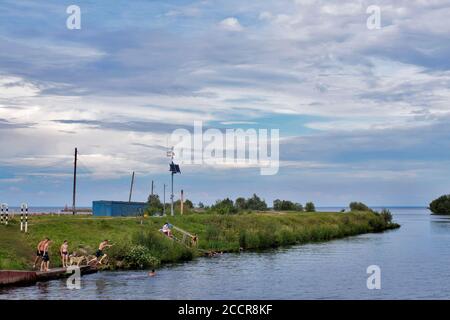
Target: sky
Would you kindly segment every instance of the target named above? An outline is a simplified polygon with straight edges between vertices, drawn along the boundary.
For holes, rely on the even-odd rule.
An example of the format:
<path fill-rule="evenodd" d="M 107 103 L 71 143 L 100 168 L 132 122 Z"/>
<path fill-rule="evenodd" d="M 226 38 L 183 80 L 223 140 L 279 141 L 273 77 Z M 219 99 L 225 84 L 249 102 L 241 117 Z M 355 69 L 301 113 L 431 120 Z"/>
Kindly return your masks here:
<path fill-rule="evenodd" d="M 182 174 L 175 177 L 175 191 L 184 190 L 186 197 L 195 202 L 212 203 L 219 198 L 258 195 L 270 204 L 277 198 L 303 203 L 313 201 L 318 206 L 344 206 L 354 200 L 373 205 L 427 205 L 433 199 L 450 191 L 450 104 L 450 1 L 438 0 L 355 0 L 302 0 L 250 1 L 245 0 L 155 1 L 25 1 L 1 0 L 0 5 L 0 202 L 14 206 L 26 201 L 31 206 L 62 206 L 71 204 L 73 157 L 74 147 L 79 149 L 78 205 L 89 206 L 93 200 L 127 200 L 132 171 L 137 172 L 133 200 L 142 201 L 149 195 L 152 179 L 162 199 L 163 184 L 171 184 L 166 150 L 171 132 L 178 128 L 192 128 L 194 121 L 201 121 L 205 127 L 222 129 L 251 128 L 280 129 L 280 167 L 277 175 L 261 176 L 259 168 L 200 164 L 182 166 Z M 66 8 L 77 4 L 81 10 L 81 29 L 68 29 Z M 367 8 L 373 4 L 381 9 L 381 28 L 369 30 Z"/>

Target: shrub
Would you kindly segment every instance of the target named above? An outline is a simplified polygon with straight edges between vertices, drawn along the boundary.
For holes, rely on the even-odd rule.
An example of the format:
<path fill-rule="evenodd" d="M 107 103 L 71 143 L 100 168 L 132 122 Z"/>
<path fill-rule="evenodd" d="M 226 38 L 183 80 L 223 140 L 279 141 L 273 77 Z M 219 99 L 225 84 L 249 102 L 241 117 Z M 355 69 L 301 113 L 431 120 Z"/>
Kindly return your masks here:
<path fill-rule="evenodd" d="M 241 197 L 238 197 L 235 202 L 235 206 L 237 210 L 244 210 L 248 209 L 247 204 L 247 200 L 245 198 Z"/>
<path fill-rule="evenodd" d="M 305 211 L 308 212 L 314 212 L 316 211 L 315 206 L 313 202 L 307 202 L 305 205 Z"/>
<path fill-rule="evenodd" d="M 211 205 L 211 210 L 214 211 L 219 214 L 234 214 L 238 212 L 234 205 L 233 201 L 231 199 L 227 198 L 223 200 L 217 200 L 215 204 L 212 207 Z"/>
<path fill-rule="evenodd" d="M 273 206 L 274 210 L 281 211 L 303 211 L 303 207 L 302 205 L 298 203 L 293 203 L 292 201 L 284 200 L 280 200 L 278 199 L 273 202 Z"/>
<path fill-rule="evenodd" d="M 138 268 L 142 269 L 147 268 L 154 268 L 160 264 L 160 260 L 152 256 L 149 249 L 141 245 L 133 245 L 125 256 L 124 258 L 124 262 L 128 267 L 133 268 Z"/>
<path fill-rule="evenodd" d="M 150 254 L 154 257 L 158 259 L 162 262 L 172 262 L 180 260 L 191 260 L 193 257 L 193 252 L 189 249 L 161 234 L 161 232 L 153 231 L 147 231 L 145 232 L 138 232 L 133 235 L 132 240 L 133 245 L 139 245 L 143 246 L 149 250 Z"/>
<path fill-rule="evenodd" d="M 382 217 L 386 224 L 390 224 L 392 221 L 393 216 L 392 215 L 390 211 L 390 210 L 387 209 L 383 209 L 380 213 L 381 217 Z"/>
<path fill-rule="evenodd" d="M 263 211 L 267 210 L 267 205 L 265 201 L 260 198 L 255 194 L 253 194 L 253 196 L 246 201 L 246 209 L 254 210 Z"/>
<path fill-rule="evenodd" d="M 371 211 L 369 207 L 363 203 L 361 202 L 351 202 L 349 206 L 351 211 Z"/>
<path fill-rule="evenodd" d="M 431 211 L 435 214 L 450 214 L 450 195 L 444 195 L 431 202 L 429 206 L 429 210 Z"/>
<path fill-rule="evenodd" d="M 148 207 L 146 211 L 147 214 L 152 215 L 156 213 L 159 213 L 163 212 L 163 205 L 160 200 L 158 195 L 154 194 L 148 197 Z"/>

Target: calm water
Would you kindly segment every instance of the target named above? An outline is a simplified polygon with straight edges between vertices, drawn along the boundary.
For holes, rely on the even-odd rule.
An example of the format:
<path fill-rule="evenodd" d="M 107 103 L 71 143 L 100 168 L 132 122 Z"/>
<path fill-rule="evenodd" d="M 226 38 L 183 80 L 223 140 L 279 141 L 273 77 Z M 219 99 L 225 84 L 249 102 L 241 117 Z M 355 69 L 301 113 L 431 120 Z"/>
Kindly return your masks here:
<path fill-rule="evenodd" d="M 165 267 L 159 270 L 157 276 L 152 278 L 147 277 L 145 272 L 105 272 L 82 277 L 82 290 L 70 290 L 66 288 L 65 281 L 59 280 L 24 288 L 17 288 L 0 291 L 0 299 L 420 299 L 450 299 L 450 217 L 431 216 L 426 209 L 393 208 L 394 219 L 402 225 L 401 229 L 379 234 L 368 234 L 325 243 L 298 246 L 262 253 L 228 254 L 212 258 L 204 258 L 191 262 Z M 366 286 L 367 275 L 366 268 L 373 264 L 381 266 L 382 278 L 382 290 L 368 290 Z"/>

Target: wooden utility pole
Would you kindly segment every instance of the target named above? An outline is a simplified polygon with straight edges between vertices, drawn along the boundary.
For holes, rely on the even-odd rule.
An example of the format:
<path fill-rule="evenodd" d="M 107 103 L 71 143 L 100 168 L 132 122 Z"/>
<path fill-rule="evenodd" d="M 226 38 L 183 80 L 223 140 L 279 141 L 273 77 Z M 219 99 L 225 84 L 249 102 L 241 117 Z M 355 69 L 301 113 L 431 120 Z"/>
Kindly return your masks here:
<path fill-rule="evenodd" d="M 166 184 L 164 184 L 163 191 L 164 189 L 163 194 L 163 215 L 166 216 Z"/>
<path fill-rule="evenodd" d="M 75 148 L 74 157 L 74 165 L 73 184 L 73 199 L 72 210 L 74 216 L 76 213 L 76 184 L 77 166 L 77 159 L 78 153 L 77 148 Z"/>
<path fill-rule="evenodd" d="M 183 190 L 181 190 L 181 194 L 180 205 L 180 209 L 181 215 L 183 215 L 184 201 L 184 197 Z"/>
<path fill-rule="evenodd" d="M 129 198 L 129 202 L 131 202 L 133 188 L 134 182 L 135 173 L 133 170 L 132 176 L 130 190 Z"/>

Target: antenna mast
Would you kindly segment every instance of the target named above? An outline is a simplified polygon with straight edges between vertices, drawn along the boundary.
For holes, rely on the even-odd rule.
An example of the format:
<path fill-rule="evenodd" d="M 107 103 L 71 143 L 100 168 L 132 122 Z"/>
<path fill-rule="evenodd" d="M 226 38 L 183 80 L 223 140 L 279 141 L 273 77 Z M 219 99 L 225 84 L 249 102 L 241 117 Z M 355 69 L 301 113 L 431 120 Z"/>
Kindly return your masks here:
<path fill-rule="evenodd" d="M 78 153 L 77 148 L 75 148 L 74 157 L 74 165 L 73 184 L 73 195 L 72 212 L 74 216 L 76 213 L 76 185 L 77 167 L 77 159 Z"/>

